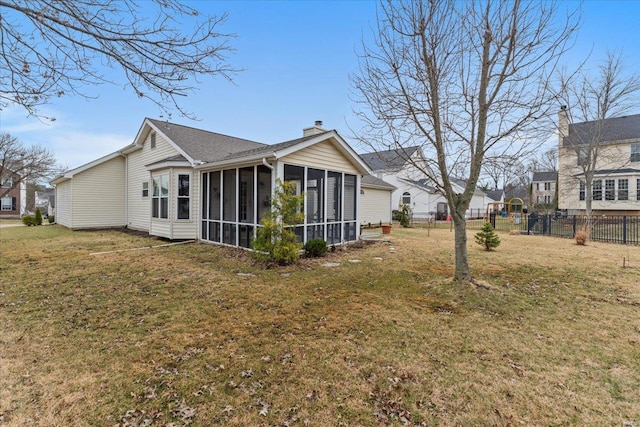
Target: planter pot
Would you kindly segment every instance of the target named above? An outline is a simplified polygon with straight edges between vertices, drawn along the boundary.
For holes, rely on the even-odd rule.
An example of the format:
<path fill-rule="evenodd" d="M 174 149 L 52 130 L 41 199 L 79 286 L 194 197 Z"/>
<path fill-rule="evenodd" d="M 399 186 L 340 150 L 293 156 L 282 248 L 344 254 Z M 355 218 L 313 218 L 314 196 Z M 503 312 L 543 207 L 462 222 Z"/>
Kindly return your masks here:
<path fill-rule="evenodd" d="M 382 233 L 385 234 L 390 234 L 392 226 L 390 225 L 382 225 Z"/>

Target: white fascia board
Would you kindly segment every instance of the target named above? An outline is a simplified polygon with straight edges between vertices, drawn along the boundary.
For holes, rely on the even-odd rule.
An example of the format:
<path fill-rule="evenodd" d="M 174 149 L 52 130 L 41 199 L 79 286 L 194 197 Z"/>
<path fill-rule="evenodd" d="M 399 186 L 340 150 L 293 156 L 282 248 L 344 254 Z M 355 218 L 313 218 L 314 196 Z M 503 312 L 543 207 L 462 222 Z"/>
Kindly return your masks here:
<path fill-rule="evenodd" d="M 360 157 L 346 142 L 335 130 L 334 130 L 321 134 L 316 137 L 275 152 L 276 158 L 280 158 L 286 156 L 324 141 L 326 140 L 333 141 L 334 145 L 347 157 L 351 158 L 351 160 L 357 167 L 361 175 L 368 175 L 372 172 L 366 164 Z"/>
<path fill-rule="evenodd" d="M 264 154 L 250 156 L 232 159 L 216 162 L 204 163 L 194 166 L 194 169 L 198 170 L 202 170 L 207 169 L 214 170 L 221 169 L 228 166 L 239 167 L 250 166 L 255 164 L 263 159 L 271 160 L 272 161 L 276 159 L 275 153 L 271 152 L 269 153 L 262 153 Z"/>
<path fill-rule="evenodd" d="M 177 167 L 186 168 L 192 168 L 192 164 L 185 160 L 167 160 L 169 161 L 164 161 L 144 166 L 147 171 L 153 171 L 161 169 L 169 168 L 174 167 L 179 168 Z"/>
<path fill-rule="evenodd" d="M 391 192 L 392 192 L 398 189 L 397 187 L 393 186 L 391 187 L 373 184 L 369 184 L 362 182 L 361 181 L 361 186 L 362 188 L 366 188 L 384 190 Z"/>

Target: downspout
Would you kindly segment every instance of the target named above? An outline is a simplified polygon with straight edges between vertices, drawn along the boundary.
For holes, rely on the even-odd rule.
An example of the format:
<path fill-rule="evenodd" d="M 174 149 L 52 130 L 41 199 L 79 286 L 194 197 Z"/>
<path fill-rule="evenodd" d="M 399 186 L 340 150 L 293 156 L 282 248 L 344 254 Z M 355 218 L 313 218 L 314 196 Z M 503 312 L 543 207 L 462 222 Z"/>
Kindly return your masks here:
<path fill-rule="evenodd" d="M 128 218 L 128 204 L 129 196 L 128 189 L 129 185 L 128 178 L 128 156 L 124 155 L 121 150 L 120 152 L 119 150 L 119 154 L 125 158 L 125 187 L 124 191 L 125 199 L 124 208 L 125 210 L 124 215 L 124 221 L 125 223 L 123 227 L 128 228 L 129 223 Z"/>

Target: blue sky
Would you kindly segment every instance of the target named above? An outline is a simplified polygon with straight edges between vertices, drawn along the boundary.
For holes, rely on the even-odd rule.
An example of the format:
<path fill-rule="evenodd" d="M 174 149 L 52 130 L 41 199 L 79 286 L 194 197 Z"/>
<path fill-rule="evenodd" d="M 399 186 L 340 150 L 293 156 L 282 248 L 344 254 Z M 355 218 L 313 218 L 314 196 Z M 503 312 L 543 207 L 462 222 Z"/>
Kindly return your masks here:
<path fill-rule="evenodd" d="M 357 72 L 357 52 L 363 35 L 368 38 L 375 23 L 376 3 L 368 1 L 259 1 L 209 2 L 192 2 L 202 13 L 217 14 L 227 11 L 230 17 L 220 30 L 238 35 L 231 43 L 237 51 L 228 58 L 232 66 L 246 70 L 235 76 L 233 85 L 223 79 L 205 79 L 197 92 L 183 100 L 182 105 L 200 119 L 193 121 L 174 114 L 170 121 L 266 143 L 275 143 L 302 136 L 302 128 L 311 126 L 315 120 L 323 120 L 325 129 L 336 129 L 350 142 L 350 127 L 357 130 L 360 125 L 352 112 L 353 106 L 350 96 L 349 74 Z M 88 89 L 97 99 L 60 98 L 42 109 L 43 114 L 56 117 L 56 122 L 48 125 L 27 116 L 21 108 L 11 108 L 0 112 L 0 127 L 26 143 L 40 144 L 52 150 L 62 164 L 75 167 L 112 152 L 132 142 L 145 116 L 157 119 L 162 112 L 151 102 L 139 99 L 121 86 L 105 85 Z M 640 0 L 622 1 L 586 1 L 583 6 L 584 20 L 574 49 L 566 60 L 570 68 L 592 51 L 588 66 L 594 68 L 607 50 L 623 50 L 628 67 L 640 71 L 640 51 L 637 27 L 640 17 Z"/>

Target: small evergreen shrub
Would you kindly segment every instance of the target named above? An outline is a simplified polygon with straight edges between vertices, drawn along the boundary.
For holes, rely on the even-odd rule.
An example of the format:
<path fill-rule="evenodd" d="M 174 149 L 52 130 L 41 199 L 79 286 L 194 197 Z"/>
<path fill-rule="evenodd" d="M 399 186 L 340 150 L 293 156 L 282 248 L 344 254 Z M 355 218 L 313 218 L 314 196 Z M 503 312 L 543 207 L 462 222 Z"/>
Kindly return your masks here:
<path fill-rule="evenodd" d="M 319 257 L 323 256 L 327 253 L 328 249 L 327 243 L 322 239 L 313 239 L 308 241 L 304 246 L 306 256 L 311 257 Z"/>
<path fill-rule="evenodd" d="M 22 217 L 22 221 L 24 225 L 29 226 L 35 226 L 36 224 L 36 220 L 35 216 L 31 215 L 26 215 Z"/>
<path fill-rule="evenodd" d="M 55 221 L 55 217 L 54 215 L 50 215 L 48 218 L 48 220 L 49 224 L 53 224 Z"/>
<path fill-rule="evenodd" d="M 475 234 L 475 242 L 485 247 L 485 251 L 490 251 L 495 248 L 499 246 L 500 240 L 493 227 L 491 223 L 487 222 L 483 225 L 482 230 Z"/>
<path fill-rule="evenodd" d="M 35 220 L 36 224 L 34 225 L 42 225 L 42 215 L 39 209 L 40 208 L 36 208 L 35 213 Z"/>
<path fill-rule="evenodd" d="M 402 207 L 399 218 L 400 224 L 403 228 L 408 228 L 410 225 L 410 209 L 408 205 L 406 204 L 405 203 Z"/>

